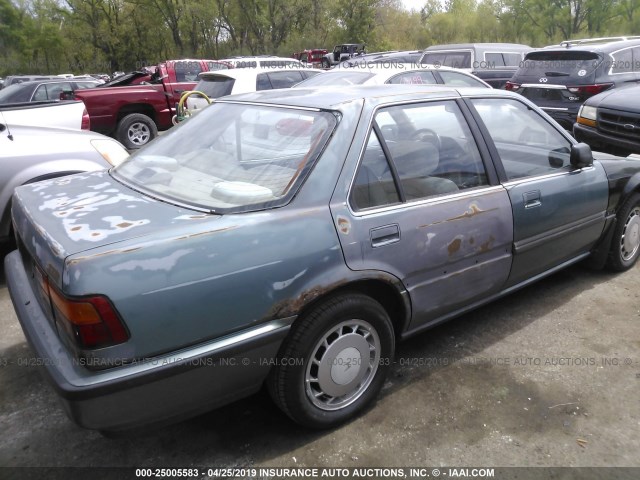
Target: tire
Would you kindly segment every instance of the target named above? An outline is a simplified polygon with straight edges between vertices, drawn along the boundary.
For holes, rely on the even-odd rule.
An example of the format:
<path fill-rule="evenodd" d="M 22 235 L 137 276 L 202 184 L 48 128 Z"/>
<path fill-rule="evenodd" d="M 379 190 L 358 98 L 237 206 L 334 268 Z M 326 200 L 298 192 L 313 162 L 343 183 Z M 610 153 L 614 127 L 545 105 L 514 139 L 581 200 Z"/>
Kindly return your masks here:
<path fill-rule="evenodd" d="M 322 68 L 329 69 L 331 65 L 327 59 L 322 59 Z"/>
<path fill-rule="evenodd" d="M 640 255 L 640 194 L 634 192 L 623 204 L 616 216 L 616 222 L 608 262 L 608 267 L 612 270 L 620 272 L 627 270 L 634 266 Z"/>
<path fill-rule="evenodd" d="M 278 356 L 276 366 L 270 373 L 267 385 L 273 400 L 288 416 L 301 425 L 314 428 L 329 428 L 349 420 L 365 409 L 375 398 L 382 387 L 393 360 L 395 341 L 393 329 L 389 316 L 380 304 L 368 296 L 354 292 L 341 294 L 329 299 L 315 308 L 295 323 Z"/>
<path fill-rule="evenodd" d="M 116 132 L 116 138 L 128 149 L 138 149 L 145 145 L 155 138 L 158 134 L 156 123 L 148 116 L 140 113 L 133 113 L 122 118 L 118 124 Z"/>

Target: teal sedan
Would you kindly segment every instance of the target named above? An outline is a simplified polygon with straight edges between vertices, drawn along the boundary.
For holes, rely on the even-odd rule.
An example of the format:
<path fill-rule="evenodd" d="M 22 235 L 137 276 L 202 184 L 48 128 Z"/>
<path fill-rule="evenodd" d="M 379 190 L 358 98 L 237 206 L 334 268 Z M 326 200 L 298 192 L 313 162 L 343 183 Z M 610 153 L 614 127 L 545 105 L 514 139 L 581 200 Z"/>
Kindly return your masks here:
<path fill-rule="evenodd" d="M 425 85 L 386 85 L 268 91 L 221 98 L 199 115 L 162 136 L 112 170 L 82 174 L 21 186 L 13 197 L 12 219 L 18 248 L 4 259 L 7 282 L 22 329 L 70 417 L 82 427 L 111 431 L 198 414 L 267 388 L 280 408 L 297 423 L 314 428 L 332 427 L 353 418 L 375 400 L 393 363 L 396 343 L 583 260 L 595 267 L 623 271 L 635 265 L 640 251 L 640 161 L 602 155 L 595 158 L 587 145 L 577 143 L 558 124 L 523 97 L 506 91 Z"/>

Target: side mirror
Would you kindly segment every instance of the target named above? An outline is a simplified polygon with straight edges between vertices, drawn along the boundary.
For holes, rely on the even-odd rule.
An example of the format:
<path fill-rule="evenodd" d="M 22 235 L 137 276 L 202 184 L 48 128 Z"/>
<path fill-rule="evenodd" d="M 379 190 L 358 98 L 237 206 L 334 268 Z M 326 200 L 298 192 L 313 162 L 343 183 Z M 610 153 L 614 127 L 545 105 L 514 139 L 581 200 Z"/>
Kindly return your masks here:
<path fill-rule="evenodd" d="M 587 167 L 593 165 L 593 158 L 590 146 L 584 143 L 579 143 L 572 146 L 570 156 L 570 162 L 573 167 L 578 168 L 582 168 Z"/>

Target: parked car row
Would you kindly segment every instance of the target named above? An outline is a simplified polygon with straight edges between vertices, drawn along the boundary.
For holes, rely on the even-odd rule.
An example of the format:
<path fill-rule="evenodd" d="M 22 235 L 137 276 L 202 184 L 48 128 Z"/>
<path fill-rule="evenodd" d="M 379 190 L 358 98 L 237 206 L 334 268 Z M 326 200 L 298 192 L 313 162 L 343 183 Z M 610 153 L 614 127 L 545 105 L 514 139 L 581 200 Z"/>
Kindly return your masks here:
<path fill-rule="evenodd" d="M 19 186 L 13 198 L 13 221 L 18 249 L 4 259 L 7 284 L 23 331 L 71 419 L 83 427 L 111 431 L 198 414 L 267 388 L 276 404 L 293 420 L 310 428 L 329 428 L 354 418 L 376 399 L 392 366 L 396 343 L 582 260 L 619 272 L 633 267 L 640 253 L 640 161 L 593 153 L 522 95 L 497 89 L 405 84 L 338 86 L 261 91 L 223 98 L 112 169 Z"/>

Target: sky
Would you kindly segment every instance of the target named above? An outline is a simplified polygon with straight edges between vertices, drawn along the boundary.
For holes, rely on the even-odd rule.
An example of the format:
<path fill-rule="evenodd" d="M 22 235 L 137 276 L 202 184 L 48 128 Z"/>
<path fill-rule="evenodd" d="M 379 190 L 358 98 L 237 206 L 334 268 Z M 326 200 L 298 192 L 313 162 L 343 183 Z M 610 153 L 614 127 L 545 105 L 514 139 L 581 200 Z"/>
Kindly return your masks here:
<path fill-rule="evenodd" d="M 423 6 L 425 2 L 426 4 L 426 0 L 402 0 L 402 4 L 403 4 L 406 10 L 413 10 L 419 11 Z"/>

